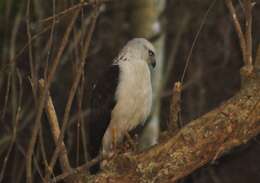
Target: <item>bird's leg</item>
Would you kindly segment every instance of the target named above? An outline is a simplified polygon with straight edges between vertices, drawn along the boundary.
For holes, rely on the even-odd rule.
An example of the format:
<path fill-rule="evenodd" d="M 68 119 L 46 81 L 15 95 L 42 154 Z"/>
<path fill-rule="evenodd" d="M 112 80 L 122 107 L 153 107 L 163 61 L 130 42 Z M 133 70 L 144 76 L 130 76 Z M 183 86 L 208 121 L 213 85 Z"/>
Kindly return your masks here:
<path fill-rule="evenodd" d="M 116 155 L 116 151 L 117 137 L 116 129 L 112 127 L 109 127 L 106 131 L 103 138 L 102 143 L 102 154 L 108 156 L 109 159 L 111 159 Z M 106 167 L 108 163 L 108 160 L 103 160 L 101 163 L 101 169 L 105 169 L 103 168 Z"/>
<path fill-rule="evenodd" d="M 112 142 L 111 146 L 112 144 L 111 150 L 112 152 L 116 152 L 117 142 L 117 138 L 116 129 L 114 128 L 112 128 Z"/>
<path fill-rule="evenodd" d="M 105 133 L 105 134 L 102 141 L 102 153 L 108 155 L 110 157 L 112 157 L 114 153 L 115 148 L 117 143 L 117 138 L 116 129 L 112 127 L 109 127 Z"/>
<path fill-rule="evenodd" d="M 136 151 L 137 148 L 135 143 L 133 139 L 131 137 L 127 131 L 125 134 L 125 136 L 126 138 L 133 150 L 134 151 Z"/>

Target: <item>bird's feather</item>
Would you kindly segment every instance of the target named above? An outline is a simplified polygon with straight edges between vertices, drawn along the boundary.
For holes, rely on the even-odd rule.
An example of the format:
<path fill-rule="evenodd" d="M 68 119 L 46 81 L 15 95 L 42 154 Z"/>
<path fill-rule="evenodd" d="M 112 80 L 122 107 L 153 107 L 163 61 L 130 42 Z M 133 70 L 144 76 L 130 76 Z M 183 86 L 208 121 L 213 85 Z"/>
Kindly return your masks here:
<path fill-rule="evenodd" d="M 146 120 L 151 110 L 152 100 L 152 91 L 149 65 L 155 66 L 155 57 L 153 45 L 148 41 L 142 38 L 137 38 L 128 42 L 120 52 L 118 56 L 93 89 L 88 122 L 89 126 L 88 128 L 89 140 L 88 147 L 90 158 L 95 158 L 100 152 L 103 154 L 108 154 L 112 152 L 114 148 L 123 140 L 124 135 Z M 96 173 L 99 169 L 99 163 L 90 168 L 91 173 Z"/>
<path fill-rule="evenodd" d="M 118 84 L 119 76 L 119 65 L 111 65 L 104 73 L 95 85 L 92 91 L 90 106 L 90 113 L 87 121 L 88 125 L 88 136 L 89 134 L 88 149 L 90 158 L 95 158 L 99 153 L 102 142 L 103 136 L 109 124 L 111 117 L 111 113 L 116 103 L 115 92 Z M 98 171 L 99 167 L 98 165 L 91 167 L 91 172 L 95 172 Z"/>

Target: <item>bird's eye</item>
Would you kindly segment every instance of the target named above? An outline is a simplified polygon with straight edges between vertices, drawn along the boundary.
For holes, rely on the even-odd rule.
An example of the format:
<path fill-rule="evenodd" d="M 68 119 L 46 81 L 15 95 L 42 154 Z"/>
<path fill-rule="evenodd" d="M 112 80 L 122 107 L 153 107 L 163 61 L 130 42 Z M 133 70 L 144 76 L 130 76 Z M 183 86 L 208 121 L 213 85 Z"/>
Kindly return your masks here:
<path fill-rule="evenodd" d="M 150 57 L 154 56 L 154 52 L 152 50 L 148 50 L 148 53 Z"/>

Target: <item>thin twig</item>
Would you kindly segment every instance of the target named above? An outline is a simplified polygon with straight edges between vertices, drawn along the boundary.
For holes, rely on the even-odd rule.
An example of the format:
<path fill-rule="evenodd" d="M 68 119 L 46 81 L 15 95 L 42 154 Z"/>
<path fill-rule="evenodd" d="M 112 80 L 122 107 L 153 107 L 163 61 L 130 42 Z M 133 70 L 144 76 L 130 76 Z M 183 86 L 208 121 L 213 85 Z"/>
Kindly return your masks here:
<path fill-rule="evenodd" d="M 58 140 L 58 138 L 60 134 L 60 129 L 59 124 L 54 106 L 50 95 L 48 95 L 45 109 L 49 120 L 49 122 L 51 129 L 52 135 L 55 143 L 57 146 Z M 69 161 L 69 159 L 67 153 L 66 146 L 65 148 L 65 143 L 62 141 L 60 145 L 62 150 L 62 152 L 60 155 L 60 160 L 61 166 L 64 172 L 66 172 L 70 171 L 71 167 Z M 42 92 L 44 91 L 45 83 L 43 79 L 42 78 L 39 82 L 40 91 Z"/>
<path fill-rule="evenodd" d="M 50 26 L 45 27 L 42 31 L 41 31 L 33 36 L 32 37 L 29 43 L 28 41 L 18 52 L 12 60 L 11 58 L 11 62 L 13 62 L 19 58 L 24 52 L 32 43 L 34 41 L 46 32 L 52 27 Z"/>
<path fill-rule="evenodd" d="M 31 78 L 32 82 L 31 82 L 33 94 L 34 100 L 36 105 L 36 101 L 37 84 L 37 80 L 36 76 L 35 67 L 33 63 L 33 57 L 32 48 L 32 44 L 29 44 L 30 43 L 32 42 L 32 37 L 30 27 L 30 12 L 31 4 L 31 0 L 28 0 L 27 2 L 26 19 L 26 28 L 28 40 L 29 53 L 29 60 L 30 68 Z"/>
<path fill-rule="evenodd" d="M 104 3 L 112 1 L 112 0 L 90 0 L 86 1 L 82 1 L 79 3 L 66 9 L 66 10 L 60 12 L 52 16 L 51 16 L 39 21 L 40 23 L 44 23 L 50 21 L 54 20 L 52 19 L 56 19 L 60 18 L 60 17 L 65 15 L 78 9 L 82 9 L 81 8 L 90 4 L 94 4 L 98 2 L 99 3 Z"/>
<path fill-rule="evenodd" d="M 9 72 L 7 78 L 7 83 L 5 95 L 4 99 L 4 103 L 2 112 L 1 117 L 2 121 L 4 118 L 6 113 L 9 96 L 10 89 L 11 87 L 10 88 L 11 83 L 10 85 L 11 81 L 11 72 Z"/>
<path fill-rule="evenodd" d="M 95 15 L 90 26 L 90 31 L 87 36 L 85 42 L 81 59 L 81 61 L 78 67 L 78 72 L 71 88 L 65 109 L 64 115 L 63 117 L 61 133 L 58 141 L 58 145 L 57 145 L 53 155 L 51 159 L 50 166 L 51 167 L 53 167 L 54 166 L 57 159 L 58 155 L 60 151 L 60 144 L 64 136 L 67 125 L 69 120 L 69 116 L 71 107 L 76 91 L 77 88 L 82 75 L 85 64 L 86 57 L 90 43 L 94 29 L 96 23 L 97 15 Z"/>
<path fill-rule="evenodd" d="M 164 78 L 162 86 L 165 87 L 171 74 L 173 69 L 175 65 L 176 60 L 176 56 L 179 50 L 180 46 L 179 46 L 181 42 L 181 38 L 184 32 L 185 28 L 187 28 L 187 24 L 191 21 L 190 20 L 191 15 L 188 13 L 182 18 L 181 23 L 182 24 L 178 27 L 179 29 L 177 31 L 176 36 L 172 42 L 174 42 L 174 45 L 173 45 L 169 55 L 167 67 L 163 78 Z"/>
<path fill-rule="evenodd" d="M 214 0 L 210 5 L 205 14 L 203 18 L 199 28 L 197 32 L 193 42 L 187 58 L 186 61 L 185 67 L 180 81 L 182 82 L 180 83 L 183 83 L 185 76 L 186 73 L 190 62 L 193 51 L 196 44 L 201 31 L 203 27 L 204 26 L 208 16 L 211 10 L 214 6 L 217 0 Z"/>
<path fill-rule="evenodd" d="M 231 15 L 232 15 L 233 23 L 239 39 L 242 52 L 244 65 L 241 70 L 241 75 L 244 76 L 250 76 L 254 74 L 253 69 L 254 71 L 254 68 L 252 62 L 252 7 L 251 0 L 243 0 L 244 5 L 245 19 L 245 33 L 242 32 L 241 26 L 237 17 L 234 6 L 233 5 L 232 0 L 225 0 L 227 6 Z M 245 81 L 247 80 L 242 80 L 242 86 L 244 82 Z M 246 77 L 242 79 L 246 79 L 248 77 Z"/>
<path fill-rule="evenodd" d="M 237 17 L 237 16 L 234 6 L 232 2 L 232 0 L 225 0 L 226 5 L 231 15 L 235 29 L 239 38 L 241 50 L 242 50 L 243 61 L 245 62 L 246 60 L 246 43 L 245 38 L 242 31 L 241 26 Z"/>
<path fill-rule="evenodd" d="M 40 128 L 39 136 L 40 140 L 39 138 L 40 147 L 42 158 L 43 163 L 45 167 L 45 172 L 49 171 L 48 170 L 48 166 L 49 168 L 47 157 L 46 150 L 44 144 L 45 144 L 44 141 L 43 133 L 42 124 Z"/>
<path fill-rule="evenodd" d="M 63 174 L 57 176 L 50 181 L 53 183 L 58 182 L 63 180 L 70 176 L 76 175 L 82 173 L 86 173 L 90 167 L 94 165 L 99 162 L 108 158 L 108 156 L 102 155 L 102 154 L 100 155 L 94 159 L 76 168 L 71 170 L 71 171 L 67 173 L 63 173 Z"/>
<path fill-rule="evenodd" d="M 0 174 L 0 183 L 3 181 L 4 175 L 6 169 L 7 163 L 9 158 L 14 145 L 16 140 L 17 134 L 17 130 L 18 124 L 20 120 L 21 109 L 22 93 L 22 80 L 18 72 L 19 88 L 20 86 L 19 92 L 20 90 L 19 95 L 18 102 L 15 119 L 13 129 L 11 141 L 9 147 L 7 151 L 6 157 L 5 157 L 3 162 L 2 164 L 2 168 Z"/>
<path fill-rule="evenodd" d="M 53 21 L 52 23 L 50 35 L 47 45 L 47 56 L 45 69 L 44 73 L 44 77 L 47 78 L 48 69 L 49 65 L 49 60 L 51 57 L 50 58 L 51 52 L 51 51 L 53 44 L 53 39 L 55 28 L 55 23 L 56 19 L 54 18 L 53 17 Z M 56 9 L 56 0 L 53 0 L 53 15 L 55 15 Z"/>
<path fill-rule="evenodd" d="M 10 44 L 9 55 L 10 69 L 5 69 L 5 67 L 2 67 L 3 71 L 6 70 L 10 70 L 8 73 L 7 79 L 6 94 L 5 92 L 4 106 L 2 112 L 1 117 L 3 120 L 6 113 L 7 107 L 7 106 L 9 99 L 9 94 L 11 86 L 11 82 L 13 75 L 14 74 L 12 74 L 15 67 L 15 63 L 14 56 L 15 58 L 16 41 L 18 35 L 18 31 L 21 20 L 22 15 L 21 14 L 21 9 L 20 11 L 16 17 L 14 23 L 14 24 L 11 35 Z M 5 65 L 0 65 L 3 66 Z M 8 65 L 7 63 L 6 65 Z M 1 88 L 1 84 L 0 86 Z"/>
<path fill-rule="evenodd" d="M 244 0 L 245 14 L 245 31 L 246 47 L 246 54 L 245 52 L 246 60 L 246 65 L 251 65 L 252 67 L 252 9 L 251 0 Z"/>
<path fill-rule="evenodd" d="M 26 159 L 26 173 L 27 183 L 32 183 L 32 156 L 37 137 L 40 126 L 41 118 L 43 111 L 44 106 L 46 97 L 47 96 L 47 92 L 50 86 L 59 63 L 62 55 L 68 42 L 68 39 L 74 24 L 78 16 L 79 12 L 79 10 L 77 10 L 74 14 L 63 37 L 61 44 L 61 45 L 56 56 L 53 61 L 53 64 L 50 71 L 49 75 L 48 75 L 46 83 L 43 94 L 41 95 L 37 110 L 35 123 L 32 131 L 32 135 L 30 140 L 27 154 Z"/>
<path fill-rule="evenodd" d="M 63 11 L 53 15 L 54 16 L 49 17 L 39 21 L 39 23 L 44 23 L 50 21 L 55 21 L 55 19 L 57 19 L 64 15 L 65 15 L 70 12 L 72 12 L 78 9 L 80 9 L 85 6 L 89 4 L 86 2 L 81 2 L 73 6 L 70 6 L 72 7 L 66 9 Z"/>

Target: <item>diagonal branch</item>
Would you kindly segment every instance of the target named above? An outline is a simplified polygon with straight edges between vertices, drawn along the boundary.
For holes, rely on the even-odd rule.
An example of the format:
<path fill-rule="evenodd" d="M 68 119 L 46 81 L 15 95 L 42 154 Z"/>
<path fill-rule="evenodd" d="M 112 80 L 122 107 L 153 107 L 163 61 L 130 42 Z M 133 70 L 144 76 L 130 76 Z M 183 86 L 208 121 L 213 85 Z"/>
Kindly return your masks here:
<path fill-rule="evenodd" d="M 90 177 L 90 181 L 99 182 L 107 182 L 107 180 L 114 182 L 140 182 L 145 179 L 148 182 L 174 182 L 186 176 L 207 163 L 215 160 L 225 152 L 237 146 L 245 143 L 253 137 L 260 133 L 260 97 L 259 93 L 260 89 L 260 73 L 258 73 L 255 78 L 250 79 L 241 90 L 241 91 L 222 105 L 214 110 L 191 122 L 183 128 L 175 135 L 170 132 L 165 135 L 169 138 L 147 151 L 134 155 L 121 155 L 109 162 L 108 169 L 94 177 Z M 57 177 L 60 180 L 74 174 L 83 173 L 87 171 L 87 165 L 86 167 L 73 169 L 69 174 L 63 174 Z"/>
<path fill-rule="evenodd" d="M 54 77 L 55 73 L 59 63 L 60 63 L 61 58 L 66 46 L 67 46 L 68 40 L 70 34 L 77 17 L 78 17 L 79 11 L 79 10 L 74 13 L 69 25 L 64 34 L 60 47 L 56 56 L 53 61 L 53 63 L 49 73 L 47 77 L 46 84 L 44 88 L 44 90 L 41 96 L 40 97 L 37 110 L 35 122 L 32 131 L 31 138 L 29 143 L 28 150 L 26 157 L 26 175 L 27 183 L 31 183 L 33 182 L 32 171 L 32 157 L 38 134 L 41 123 L 41 119 L 45 102 L 47 93 L 48 90 Z"/>
<path fill-rule="evenodd" d="M 78 66 L 78 71 L 72 85 L 67 102 L 63 118 L 61 132 L 58 138 L 57 146 L 56 146 L 55 150 L 51 159 L 50 167 L 52 167 L 54 166 L 59 154 L 60 150 L 60 145 L 65 133 L 69 120 L 69 116 L 73 100 L 81 78 L 84 68 L 86 62 L 86 58 L 94 30 L 96 23 L 97 17 L 97 13 L 99 12 L 94 12 L 94 14 L 92 18 L 92 21 L 90 25 L 90 29 L 86 37 L 84 47 L 82 51 L 81 61 L 80 62 Z"/>
<path fill-rule="evenodd" d="M 49 121 L 53 138 L 56 145 L 57 147 L 58 143 L 58 139 L 60 135 L 61 131 L 60 130 L 59 124 L 55 110 L 52 100 L 50 95 L 48 95 L 45 107 L 45 110 L 47 114 Z M 66 147 L 64 142 L 62 141 L 60 145 L 61 152 L 59 158 L 61 167 L 63 172 L 66 173 L 70 172 L 72 168 L 71 167 L 70 165 Z M 43 92 L 44 90 L 45 84 L 43 79 L 42 78 L 39 82 L 40 91 Z M 80 179 L 75 179 L 67 179 L 67 181 L 65 182 L 72 183 L 81 183 Z M 51 169 L 50 172 L 52 171 Z"/>
<path fill-rule="evenodd" d="M 55 143 L 57 146 L 58 140 L 58 138 L 60 134 L 60 129 L 59 124 L 55 110 L 51 97 L 48 94 L 47 98 L 45 108 L 46 113 L 48 117 L 50 126 L 51 128 L 52 135 Z M 61 146 L 62 152 L 60 155 L 60 163 L 62 168 L 64 172 L 68 172 L 71 169 L 68 157 L 66 148 L 64 143 L 62 140 Z M 40 91 L 43 92 L 45 85 L 44 81 L 42 78 L 39 82 Z"/>

